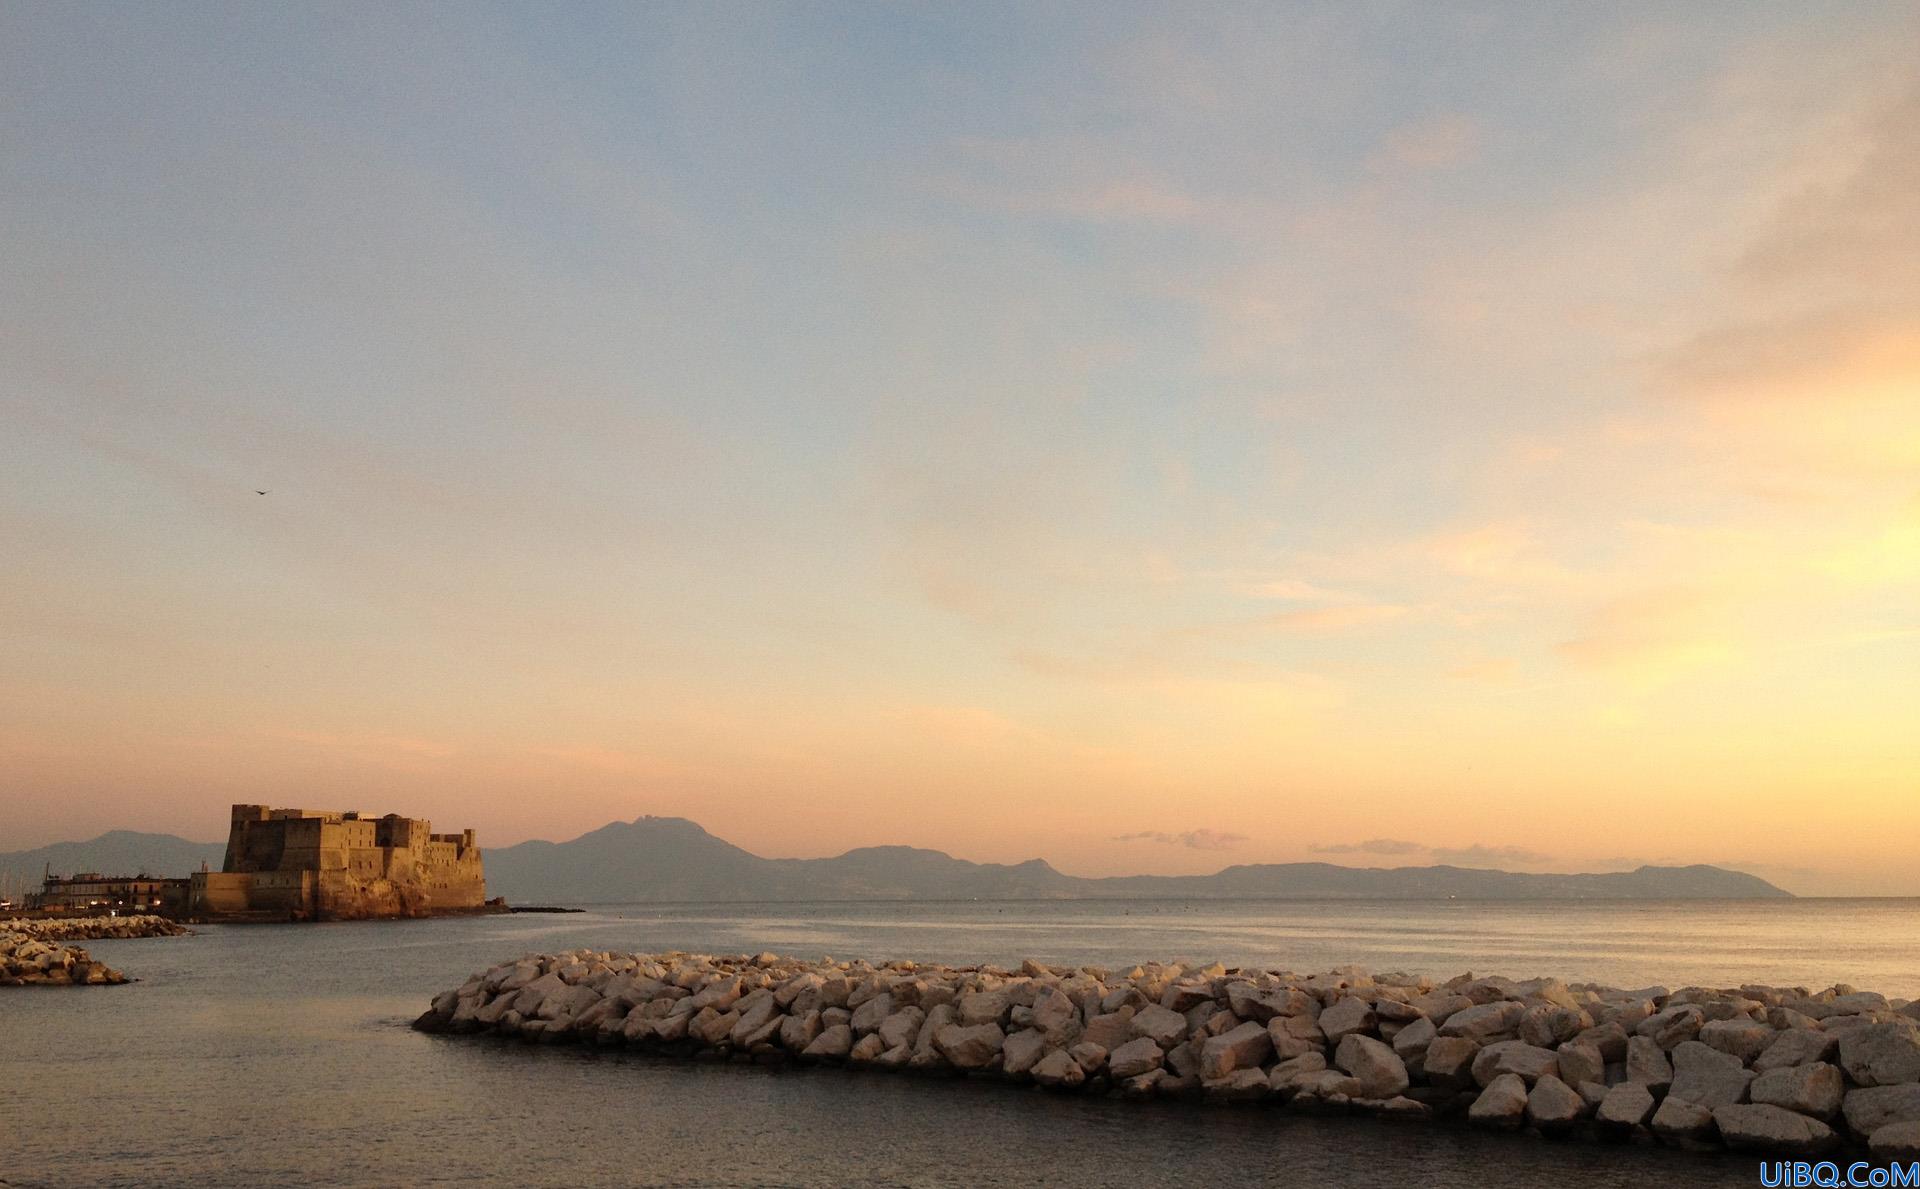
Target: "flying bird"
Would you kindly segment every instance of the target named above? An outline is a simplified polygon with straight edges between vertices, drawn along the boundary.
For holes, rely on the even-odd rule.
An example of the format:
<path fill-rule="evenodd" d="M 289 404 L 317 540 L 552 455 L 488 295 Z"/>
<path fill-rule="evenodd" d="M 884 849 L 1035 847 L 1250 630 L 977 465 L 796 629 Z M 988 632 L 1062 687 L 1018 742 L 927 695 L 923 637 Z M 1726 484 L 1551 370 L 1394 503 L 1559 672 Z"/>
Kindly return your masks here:
<path fill-rule="evenodd" d="M 258 490 L 256 489 L 255 493 L 258 495 L 263 496 L 270 493 L 268 491 Z"/>

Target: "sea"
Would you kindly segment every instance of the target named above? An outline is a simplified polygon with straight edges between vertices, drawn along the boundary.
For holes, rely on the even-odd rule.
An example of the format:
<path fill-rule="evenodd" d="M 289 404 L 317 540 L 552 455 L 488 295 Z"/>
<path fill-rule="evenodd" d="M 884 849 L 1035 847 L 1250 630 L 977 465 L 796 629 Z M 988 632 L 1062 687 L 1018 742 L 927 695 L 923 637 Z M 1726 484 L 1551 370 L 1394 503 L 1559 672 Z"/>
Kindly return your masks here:
<path fill-rule="evenodd" d="M 1920 998 L 1920 899 L 1710 902 L 1097 901 L 593 906 L 588 912 L 309 925 L 201 926 L 192 937 L 83 943 L 95 956 L 139 980 L 118 988 L 0 989 L 0 1182 L 8 1186 L 973 1186 L 977 1185 L 1602 1186 L 1757 1184 L 1757 1159 L 1476 1133 L 1464 1129 L 1190 1103 L 1127 1103 L 971 1080 L 929 1080 L 867 1072 L 700 1063 L 592 1047 L 556 1047 L 416 1033 L 408 1027 L 434 994 L 505 958 L 576 948 L 786 954 L 960 963 L 1126 965 L 1179 958 L 1310 972 L 1351 964 L 1425 975 L 1543 975 L 1622 986 L 1849 985 Z"/>

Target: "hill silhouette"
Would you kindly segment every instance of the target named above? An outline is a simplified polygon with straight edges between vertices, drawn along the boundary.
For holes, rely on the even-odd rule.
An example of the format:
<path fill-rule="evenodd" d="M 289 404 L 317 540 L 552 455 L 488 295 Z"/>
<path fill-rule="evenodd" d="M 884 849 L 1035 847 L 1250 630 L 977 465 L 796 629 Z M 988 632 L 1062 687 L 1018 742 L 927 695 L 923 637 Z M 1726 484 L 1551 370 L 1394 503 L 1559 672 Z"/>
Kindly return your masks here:
<path fill-rule="evenodd" d="M 821 859 L 770 859 L 751 854 L 683 818 L 643 817 L 630 822 L 614 822 L 565 843 L 538 841 L 488 851 L 486 861 L 489 890 L 512 900 L 582 902 L 1096 898 L 1247 898 L 1254 897 L 1540 899 L 1780 898 L 1791 895 L 1755 876 L 1706 865 L 1640 868 L 1625 873 L 1533 874 L 1450 866 L 1358 868 L 1316 862 L 1231 866 L 1211 875 L 1084 878 L 1063 874 L 1039 858 L 1012 865 L 969 862 L 935 850 L 900 846 L 868 847 Z"/>
<path fill-rule="evenodd" d="M 1366 898 L 1429 899 L 1746 899 L 1787 897 L 1791 894 L 1753 875 L 1707 865 L 1640 868 L 1626 872 L 1570 874 L 1521 873 L 1451 866 L 1360 868 L 1319 862 L 1233 865 L 1209 875 L 1084 878 L 1064 874 L 1040 858 L 1014 864 L 976 863 L 930 849 L 902 846 L 863 847 L 820 859 L 766 859 L 727 842 L 686 818 L 649 817 L 613 822 L 566 842 L 532 841 L 483 851 L 488 891 L 517 903 L 718 902 L 833 900 Z M 175 836 L 118 830 L 87 840 L 0 854 L 0 885 L 15 891 L 37 889 L 44 870 L 183 876 L 206 864 L 218 870 L 225 843 L 195 842 Z"/>

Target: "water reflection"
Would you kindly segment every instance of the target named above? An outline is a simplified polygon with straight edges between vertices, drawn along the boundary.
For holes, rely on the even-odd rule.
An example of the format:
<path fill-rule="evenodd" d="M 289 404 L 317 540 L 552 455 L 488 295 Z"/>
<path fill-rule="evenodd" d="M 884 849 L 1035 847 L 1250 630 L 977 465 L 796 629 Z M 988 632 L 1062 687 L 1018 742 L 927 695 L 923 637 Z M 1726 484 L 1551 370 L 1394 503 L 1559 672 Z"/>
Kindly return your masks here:
<path fill-rule="evenodd" d="M 95 954 L 144 980 L 127 987 L 9 993 L 0 1003 L 0 1178 L 16 1185 L 424 1185 L 441 1184 L 932 1185 L 1246 1182 L 1411 1185 L 1755 1183 L 1752 1161 L 1562 1144 L 1347 1119 L 1065 1098 L 989 1084 L 660 1061 L 631 1054 L 422 1036 L 405 1027 L 429 995 L 508 955 L 568 947 L 787 951 L 927 960 L 1112 964 L 1175 955 L 1312 970 L 1346 962 L 1432 973 L 1552 973 L 1624 983 L 1847 981 L 1901 995 L 1920 989 L 1920 906 L 1909 900 L 1587 906 L 1245 903 L 1237 904 L 846 905 L 615 907 L 575 916 L 212 929 L 188 939 L 92 943 Z"/>

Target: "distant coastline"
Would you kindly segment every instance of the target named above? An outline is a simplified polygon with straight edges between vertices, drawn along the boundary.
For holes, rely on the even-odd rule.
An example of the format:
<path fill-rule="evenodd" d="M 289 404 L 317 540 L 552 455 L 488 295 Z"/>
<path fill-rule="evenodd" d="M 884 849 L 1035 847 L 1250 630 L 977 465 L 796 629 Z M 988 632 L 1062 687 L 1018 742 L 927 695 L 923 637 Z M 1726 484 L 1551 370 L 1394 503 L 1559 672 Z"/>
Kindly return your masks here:
<path fill-rule="evenodd" d="M 1253 898 L 1570 900 L 1789 899 L 1791 894 L 1755 876 L 1710 866 L 1644 867 L 1626 873 L 1536 874 L 1446 866 L 1363 868 L 1314 863 L 1235 865 L 1205 876 L 1128 876 L 1089 878 L 1066 875 L 1039 858 L 1016 864 L 974 863 L 933 850 L 901 846 L 868 847 L 821 859 L 768 859 L 726 842 L 686 818 L 646 817 L 610 824 L 564 843 L 537 841 L 491 850 L 486 857 L 489 888 L 513 901 L 556 903 L 809 901 L 1247 899 Z"/>
<path fill-rule="evenodd" d="M 1386 868 L 1347 867 L 1323 862 L 1232 865 L 1210 875 L 1081 877 L 1064 874 L 1039 858 L 1016 864 L 975 863 L 929 849 L 900 846 L 868 847 L 821 859 L 769 859 L 726 842 L 686 818 L 642 817 L 630 822 L 615 822 L 566 842 L 531 841 L 485 851 L 487 894 L 516 903 L 555 905 L 634 903 L 745 903 L 794 900 L 862 902 L 966 900 L 1330 899 L 1618 901 L 1792 898 L 1792 894 L 1756 876 L 1708 865 L 1652 866 L 1611 873 L 1541 874 L 1442 865 Z M 36 881 L 45 865 L 99 869 L 139 866 L 150 871 L 190 870 L 221 844 L 196 843 L 171 836 L 116 831 L 86 843 L 65 843 L 0 856 L 0 878 Z"/>

